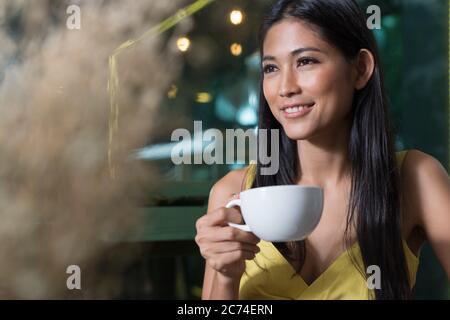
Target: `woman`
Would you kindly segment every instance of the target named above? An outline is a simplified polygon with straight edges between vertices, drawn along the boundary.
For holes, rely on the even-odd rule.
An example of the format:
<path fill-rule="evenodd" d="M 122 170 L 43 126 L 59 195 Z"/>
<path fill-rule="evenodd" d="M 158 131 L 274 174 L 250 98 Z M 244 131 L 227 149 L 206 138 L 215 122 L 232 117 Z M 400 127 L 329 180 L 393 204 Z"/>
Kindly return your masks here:
<path fill-rule="evenodd" d="M 446 171 L 436 159 L 417 150 L 395 153 L 377 48 L 372 33 L 366 26 L 365 16 L 354 0 L 280 0 L 273 6 L 262 24 L 260 35 L 262 70 L 259 129 L 280 129 L 280 169 L 275 175 L 262 175 L 260 162 L 245 169 L 233 171 L 217 182 L 211 190 L 207 214 L 198 220 L 196 241 L 206 262 L 202 299 L 409 299 L 415 280 L 420 249 L 425 240 L 429 242 L 450 279 L 450 182 Z M 224 209 L 231 196 L 247 188 L 284 184 L 317 185 L 324 189 L 324 206 L 321 221 L 308 238 L 301 242 L 274 244 L 261 241 L 254 235 L 228 226 L 227 222 L 243 222 L 238 208 Z M 378 283 L 369 281 L 378 272 Z"/>

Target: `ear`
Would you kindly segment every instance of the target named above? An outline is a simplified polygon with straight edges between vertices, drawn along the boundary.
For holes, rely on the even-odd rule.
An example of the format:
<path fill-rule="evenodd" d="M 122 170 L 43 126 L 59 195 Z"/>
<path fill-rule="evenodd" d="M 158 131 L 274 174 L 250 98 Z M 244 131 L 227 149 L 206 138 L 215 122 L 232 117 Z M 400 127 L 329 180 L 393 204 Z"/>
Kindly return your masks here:
<path fill-rule="evenodd" d="M 365 49 L 361 49 L 359 52 L 355 61 L 355 89 L 359 90 L 364 88 L 371 77 L 373 73 L 375 65 L 374 55 L 369 50 Z"/>

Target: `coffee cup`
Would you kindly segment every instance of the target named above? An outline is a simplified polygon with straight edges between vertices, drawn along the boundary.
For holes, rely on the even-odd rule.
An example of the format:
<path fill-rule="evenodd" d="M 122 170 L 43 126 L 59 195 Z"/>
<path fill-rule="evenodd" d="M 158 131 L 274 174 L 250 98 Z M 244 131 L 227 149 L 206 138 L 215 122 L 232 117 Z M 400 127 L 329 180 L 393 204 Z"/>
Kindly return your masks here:
<path fill-rule="evenodd" d="M 232 227 L 248 232 L 252 232 L 260 239 L 271 242 L 280 242 L 297 241 L 305 239 L 315 228 L 318 224 L 321 218 L 323 207 L 323 192 L 322 188 L 316 186 L 296 185 L 279 185 L 275 186 L 259 187 L 241 192 L 239 199 L 234 199 L 227 203 L 226 208 L 236 207 L 240 207 L 245 223 L 243 224 L 227 223 Z"/>

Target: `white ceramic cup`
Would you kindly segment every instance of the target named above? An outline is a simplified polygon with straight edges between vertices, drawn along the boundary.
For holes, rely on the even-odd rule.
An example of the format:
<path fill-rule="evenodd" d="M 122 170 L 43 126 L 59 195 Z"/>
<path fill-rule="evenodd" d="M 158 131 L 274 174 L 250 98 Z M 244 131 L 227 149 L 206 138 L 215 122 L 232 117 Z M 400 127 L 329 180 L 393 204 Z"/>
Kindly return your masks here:
<path fill-rule="evenodd" d="M 244 191 L 240 193 L 240 198 L 231 200 L 225 207 L 228 208 L 239 206 L 246 224 L 242 225 L 231 223 L 227 223 L 231 226 L 247 232 L 252 232 L 260 239 L 271 242 L 282 242 L 303 240 L 313 231 L 319 222 L 322 214 L 323 204 L 323 191 L 320 187 L 312 186 L 290 185 L 281 185 L 279 186 L 272 186 L 255 188 Z"/>

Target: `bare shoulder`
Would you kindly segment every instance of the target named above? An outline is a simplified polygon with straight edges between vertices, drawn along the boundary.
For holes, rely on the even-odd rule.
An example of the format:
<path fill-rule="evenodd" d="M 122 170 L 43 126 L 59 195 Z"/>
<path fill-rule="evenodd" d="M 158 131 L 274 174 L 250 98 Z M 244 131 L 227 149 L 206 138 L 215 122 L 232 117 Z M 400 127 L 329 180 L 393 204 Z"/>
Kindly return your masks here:
<path fill-rule="evenodd" d="M 417 149 L 413 149 L 408 151 L 403 164 L 402 173 L 403 179 L 409 182 L 411 187 L 422 188 L 426 185 L 430 184 L 436 185 L 443 181 L 448 180 L 448 173 L 442 164 L 434 157 Z"/>
<path fill-rule="evenodd" d="M 416 224 L 423 227 L 424 218 L 428 215 L 432 214 L 434 207 L 440 202 L 445 201 L 445 197 L 449 195 L 449 177 L 447 172 L 443 165 L 434 157 L 417 149 L 413 149 L 408 151 L 404 161 L 401 175 L 402 177 L 402 185 L 405 191 L 405 196 L 410 205 L 408 207 L 413 210 Z M 434 205 L 432 199 L 439 201 Z"/>
<path fill-rule="evenodd" d="M 243 188 L 244 182 L 248 167 L 231 171 L 224 176 L 215 183 L 210 190 L 208 208 L 208 212 L 216 209 L 222 206 L 224 206 L 227 200 L 232 197 L 232 195 L 240 192 Z"/>
<path fill-rule="evenodd" d="M 404 159 L 402 184 L 406 192 L 405 197 L 408 202 L 408 208 L 414 217 L 416 222 L 416 227 L 420 230 L 423 235 L 422 239 L 428 242 L 431 246 L 438 259 L 445 270 L 448 278 L 450 281 L 450 233 L 447 231 L 450 230 L 450 181 L 448 173 L 442 164 L 435 158 L 427 154 L 417 150 L 411 150 Z"/>

